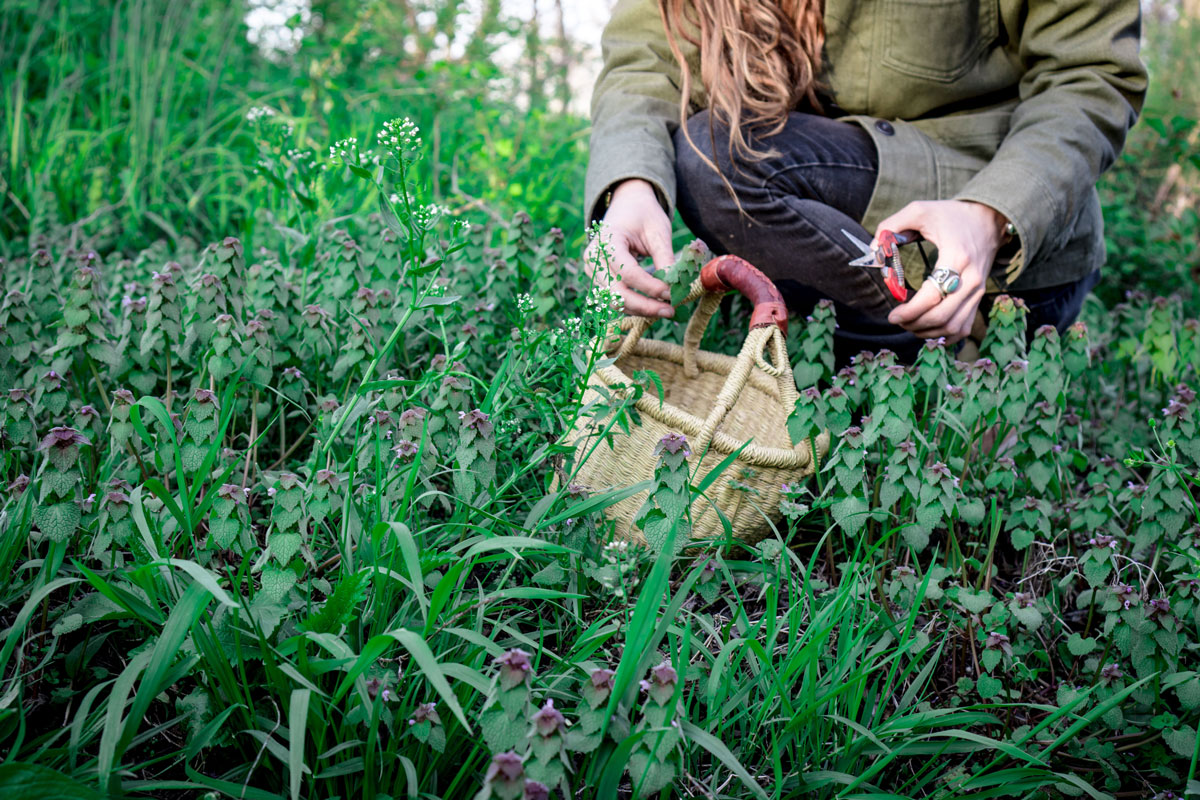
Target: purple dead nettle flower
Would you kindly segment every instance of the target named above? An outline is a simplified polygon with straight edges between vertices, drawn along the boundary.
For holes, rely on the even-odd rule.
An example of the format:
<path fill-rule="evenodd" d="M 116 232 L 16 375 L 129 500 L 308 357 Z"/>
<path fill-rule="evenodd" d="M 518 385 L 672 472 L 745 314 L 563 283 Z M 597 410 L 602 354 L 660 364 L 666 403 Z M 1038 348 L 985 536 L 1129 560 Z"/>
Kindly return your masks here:
<path fill-rule="evenodd" d="M 287 379 L 298 380 L 303 377 L 302 373 L 296 366 L 289 366 L 283 370 L 283 374 Z"/>
<path fill-rule="evenodd" d="M 899 565 L 893 569 L 893 578 L 915 577 L 915 571 L 912 567 L 904 565 Z"/>
<path fill-rule="evenodd" d="M 1183 404 L 1190 404 L 1195 401 L 1197 395 L 1193 389 L 1187 385 L 1180 383 L 1175 388 L 1175 395 Z"/>
<path fill-rule="evenodd" d="M 524 788 L 523 800 L 550 800 L 550 789 L 544 784 L 538 781 L 532 780 L 526 780 Z"/>
<path fill-rule="evenodd" d="M 463 389 L 467 387 L 467 381 L 460 376 L 448 374 L 443 377 L 442 382 L 442 387 L 446 389 Z"/>
<path fill-rule="evenodd" d="M 945 337 L 937 337 L 939 338 L 925 340 L 924 344 L 924 348 L 929 351 L 933 351 L 941 349 L 944 350 L 946 342 Z"/>
<path fill-rule="evenodd" d="M 127 389 L 118 389 L 113 392 L 114 400 L 126 405 L 132 405 L 137 401 L 131 391 Z"/>
<path fill-rule="evenodd" d="M 80 503 L 82 513 L 89 514 L 93 511 L 96 496 L 95 493 L 91 493 L 85 498 Z"/>
<path fill-rule="evenodd" d="M 820 399 L 820 392 L 814 385 L 806 388 L 801 392 L 801 396 L 806 400 L 811 402 L 815 402 Z"/>
<path fill-rule="evenodd" d="M 945 387 L 945 392 L 951 397 L 957 400 L 963 399 L 965 395 L 964 389 L 958 385 L 948 384 Z"/>
<path fill-rule="evenodd" d="M 332 413 L 336 411 L 340 408 L 340 403 L 335 399 L 331 397 L 327 397 L 318 404 L 318 409 L 324 413 Z"/>
<path fill-rule="evenodd" d="M 105 496 L 105 502 L 106 506 L 121 507 L 130 504 L 130 499 L 124 491 L 114 489 L 108 492 Z"/>
<path fill-rule="evenodd" d="M 702 566 L 698 582 L 705 585 L 715 579 L 717 575 L 716 564 L 714 558 L 708 558 Z"/>
<path fill-rule="evenodd" d="M 266 326 L 261 320 L 253 319 L 245 324 L 245 332 L 252 336 L 264 335 L 268 332 Z"/>
<path fill-rule="evenodd" d="M 215 274 L 209 273 L 205 273 L 200 276 L 199 281 L 201 288 L 205 289 L 209 289 L 217 287 L 219 283 L 219 279 Z"/>
<path fill-rule="evenodd" d="M 1113 592 L 1122 602 L 1123 608 L 1129 610 L 1137 598 L 1137 591 L 1135 587 L 1131 585 L 1118 583 L 1111 587 Z"/>
<path fill-rule="evenodd" d="M 330 316 L 328 312 L 319 305 L 315 304 L 307 304 L 302 312 L 302 317 L 307 324 L 311 327 L 315 327 L 328 320 Z"/>
<path fill-rule="evenodd" d="M 1034 334 L 1035 338 L 1057 338 L 1057 329 L 1052 325 L 1042 325 L 1036 329 Z"/>
<path fill-rule="evenodd" d="M 1147 484 L 1141 483 L 1136 483 L 1132 481 L 1127 481 L 1126 488 L 1136 497 L 1140 497 L 1145 494 L 1148 488 Z"/>
<path fill-rule="evenodd" d="M 368 303 L 372 305 L 376 298 L 376 294 L 370 287 L 362 287 L 356 291 L 355 297 Z"/>
<path fill-rule="evenodd" d="M 847 366 L 838 371 L 837 376 L 841 380 L 845 381 L 847 385 L 855 386 L 858 375 L 856 368 L 852 366 Z"/>
<path fill-rule="evenodd" d="M 863 442 L 862 428 L 858 426 L 850 426 L 843 432 L 843 440 L 850 446 L 856 448 L 860 447 Z"/>
<path fill-rule="evenodd" d="M 678 674 L 669 661 L 665 660 L 650 670 L 649 680 L 642 680 L 639 685 L 659 706 L 665 705 L 674 695 L 678 680 Z"/>
<path fill-rule="evenodd" d="M 199 404 L 210 404 L 218 408 L 218 403 L 216 395 L 213 391 L 201 388 L 197 388 L 194 393 L 194 400 Z"/>
<path fill-rule="evenodd" d="M 90 446 L 91 442 L 74 428 L 61 426 L 53 428 L 42 440 L 38 450 L 55 450 L 59 452 L 65 452 L 81 445 Z"/>
<path fill-rule="evenodd" d="M 62 381 L 62 376 L 57 372 L 53 370 L 48 370 L 42 377 L 43 382 L 46 384 L 49 390 L 56 390 L 61 387 Z"/>
<path fill-rule="evenodd" d="M 1028 361 L 1021 359 L 1015 359 L 1004 367 L 1004 372 L 1009 375 L 1022 375 L 1028 372 Z"/>
<path fill-rule="evenodd" d="M 998 649 L 1011 658 L 1013 654 L 1010 639 L 1007 635 L 993 631 L 987 634 L 984 645 L 988 649 Z"/>
<path fill-rule="evenodd" d="M 472 323 L 468 322 L 462 325 L 461 330 L 465 335 L 470 336 L 474 336 L 478 334 L 478 327 Z"/>
<path fill-rule="evenodd" d="M 421 425 L 427 413 L 425 409 L 420 407 L 408 408 L 399 415 L 399 424 L 402 426 L 417 425 Z"/>
<path fill-rule="evenodd" d="M 580 499 L 584 498 L 588 495 L 589 487 L 573 482 L 567 485 L 566 491 L 569 497 L 573 499 Z"/>
<path fill-rule="evenodd" d="M 917 451 L 916 444 L 909 440 L 905 440 L 897 445 L 897 450 L 910 457 L 915 455 Z"/>
<path fill-rule="evenodd" d="M 404 459 L 410 459 L 416 455 L 419 449 L 416 443 L 408 439 L 400 439 L 391 449 L 394 454 L 399 458 Z"/>
<path fill-rule="evenodd" d="M 903 365 L 897 364 L 890 364 L 885 367 L 885 371 L 889 377 L 896 379 L 904 376 L 908 373 L 906 369 Z"/>
<path fill-rule="evenodd" d="M 30 483 L 30 479 L 25 474 L 19 474 L 8 486 L 8 492 L 12 495 L 18 495 L 24 492 Z"/>
<path fill-rule="evenodd" d="M 1103 466 L 1110 469 L 1115 468 L 1118 464 L 1117 460 L 1110 455 L 1104 455 L 1099 459 L 1099 463 Z"/>
<path fill-rule="evenodd" d="M 168 286 L 174 286 L 175 282 L 175 277 L 169 272 L 158 272 L 156 271 L 152 273 L 152 286 L 156 288 L 160 288 Z"/>
<path fill-rule="evenodd" d="M 432 724 L 437 725 L 442 724 L 434 702 L 425 703 L 419 704 L 412 717 L 408 721 L 408 725 L 413 725 L 428 721 Z"/>
<path fill-rule="evenodd" d="M 10 403 L 24 403 L 28 405 L 32 405 L 32 395 L 28 390 L 21 388 L 15 388 L 9 390 L 8 398 Z"/>
<path fill-rule="evenodd" d="M 220 486 L 217 491 L 218 497 L 229 500 L 235 503 L 240 502 L 245 500 L 245 494 L 241 488 L 235 484 L 226 483 Z"/>
<path fill-rule="evenodd" d="M 83 406 L 76 412 L 79 417 L 86 422 L 97 419 L 99 417 L 99 413 L 91 404 Z"/>
<path fill-rule="evenodd" d="M 280 474 L 278 479 L 280 486 L 284 491 L 294 489 L 300 486 L 302 482 L 300 478 L 296 474 L 289 472 L 285 472 Z"/>
<path fill-rule="evenodd" d="M 1121 679 L 1124 675 L 1123 671 L 1118 664 L 1114 663 L 1105 664 L 1101 671 L 1101 678 L 1107 685 L 1111 684 L 1115 681 Z"/>
<path fill-rule="evenodd" d="M 435 371 L 441 371 L 446 367 L 447 361 L 446 355 L 442 353 L 438 353 L 433 356 L 430 363 L 431 369 Z"/>
<path fill-rule="evenodd" d="M 1063 414 L 1062 421 L 1065 426 L 1072 427 L 1078 426 L 1082 420 L 1074 410 L 1069 410 Z"/>
<path fill-rule="evenodd" d="M 542 708 L 533 715 L 532 720 L 539 735 L 544 739 L 556 735 L 566 734 L 567 722 L 561 712 L 554 708 L 552 699 L 548 698 Z"/>
<path fill-rule="evenodd" d="M 493 311 L 495 308 L 495 303 L 480 301 L 475 305 L 473 310 L 477 313 L 484 313 Z"/>
<path fill-rule="evenodd" d="M 458 412 L 462 427 L 472 429 L 481 436 L 487 437 L 492 435 L 493 429 L 493 425 L 488 414 L 485 413 L 476 408 L 468 412 Z"/>
<path fill-rule="evenodd" d="M 1038 510 L 1039 506 L 1038 499 L 1032 496 L 1025 496 L 1023 503 L 1024 510 L 1031 511 Z"/>
<path fill-rule="evenodd" d="M 655 449 L 655 455 L 659 455 L 664 452 L 672 454 L 677 454 L 682 453 L 685 458 L 690 457 L 691 453 L 686 437 L 682 434 L 675 432 L 669 432 L 662 437 Z"/>
<path fill-rule="evenodd" d="M 331 490 L 336 491 L 340 484 L 340 480 L 335 472 L 329 469 L 321 469 L 316 472 L 315 479 L 318 485 L 322 485 Z"/>
<path fill-rule="evenodd" d="M 1148 618 L 1155 619 L 1169 615 L 1171 609 L 1170 604 L 1168 599 L 1164 597 L 1158 597 L 1148 601 L 1146 612 Z"/>
<path fill-rule="evenodd" d="M 1164 417 L 1180 419 L 1186 414 L 1188 407 L 1176 398 L 1172 398 L 1169 402 L 1167 406 L 1162 409 L 1162 413 Z"/>
<path fill-rule="evenodd" d="M 1116 549 L 1117 541 L 1114 536 L 1105 534 L 1098 534 L 1088 539 L 1087 544 L 1092 547 Z"/>
<path fill-rule="evenodd" d="M 1029 608 L 1034 606 L 1036 602 L 1036 596 L 1031 592 L 1019 592 L 1014 595 L 1014 599 L 1019 608 Z"/>
<path fill-rule="evenodd" d="M 1046 400 L 1042 400 L 1034 404 L 1034 408 L 1041 414 L 1044 416 L 1052 416 L 1055 412 L 1055 406 Z"/>
<path fill-rule="evenodd" d="M 997 465 L 1002 469 L 1011 470 L 1015 471 L 1016 466 L 1014 459 L 1008 456 L 1002 456 L 996 460 Z"/>
<path fill-rule="evenodd" d="M 989 376 L 995 376 L 997 373 L 997 367 L 994 361 L 988 358 L 979 358 L 973 365 L 973 376 L 977 378 L 982 374 Z"/>
<path fill-rule="evenodd" d="M 503 788 L 515 791 L 524 789 L 524 774 L 522 758 L 514 752 L 510 751 L 494 755 L 485 775 L 485 781 L 491 785 L 498 785 Z M 515 793 L 507 796 L 516 797 Z"/>
<path fill-rule="evenodd" d="M 958 486 L 958 479 L 952 472 L 948 466 L 942 462 L 938 461 L 932 464 L 928 470 L 931 477 L 935 480 L 940 482 L 947 480 L 953 481 L 954 485 Z"/>
<path fill-rule="evenodd" d="M 506 691 L 525 683 L 533 676 L 533 670 L 529 653 L 516 647 L 497 658 L 494 663 L 500 668 L 499 672 L 500 684 L 502 690 Z"/>
<path fill-rule="evenodd" d="M 389 426 L 393 425 L 393 421 L 391 412 L 385 409 L 377 409 L 371 416 L 368 421 L 368 423 L 373 423 L 382 426 Z"/>

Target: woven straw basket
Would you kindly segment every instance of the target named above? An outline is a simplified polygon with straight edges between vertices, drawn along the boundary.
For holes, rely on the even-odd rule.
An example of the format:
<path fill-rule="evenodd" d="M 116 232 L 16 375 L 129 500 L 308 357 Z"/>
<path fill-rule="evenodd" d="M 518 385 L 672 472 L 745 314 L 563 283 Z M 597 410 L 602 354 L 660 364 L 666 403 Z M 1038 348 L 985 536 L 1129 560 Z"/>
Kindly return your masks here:
<path fill-rule="evenodd" d="M 603 398 L 600 387 L 615 400 L 629 395 L 634 370 L 653 370 L 662 380 L 664 395 L 661 405 L 656 392 L 646 392 L 635 402 L 642 421 L 627 434 L 611 424 L 611 413 L 599 419 L 582 415 L 571 437 L 579 466 L 573 482 L 595 492 L 628 487 L 653 476 L 656 462 L 653 450 L 664 435 L 671 432 L 683 433 L 689 441 L 694 486 L 736 449 L 752 439 L 692 508 L 692 539 L 707 539 L 725 534 L 724 523 L 712 507 L 714 503 L 730 523 L 735 537 L 752 544 L 762 539 L 780 519 L 781 485 L 813 473 L 812 454 L 808 442 L 792 443 L 785 424 L 798 396 L 786 348 L 787 311 L 778 290 L 762 273 L 737 256 L 722 256 L 707 263 L 683 303 L 700 300 L 687 326 L 683 345 L 642 338 L 654 320 L 630 316 L 619 321 L 623 338 L 615 335 L 608 348 L 616 363 L 594 370 L 584 397 L 584 407 Z M 734 288 L 744 293 L 754 304 L 749 333 L 738 357 L 698 350 L 700 340 L 724 293 Z M 644 490 L 605 509 L 622 538 L 645 545 L 645 537 L 632 521 L 648 495 Z M 822 454 L 829 448 L 827 435 L 817 441 Z M 608 428 L 613 446 L 597 437 Z"/>

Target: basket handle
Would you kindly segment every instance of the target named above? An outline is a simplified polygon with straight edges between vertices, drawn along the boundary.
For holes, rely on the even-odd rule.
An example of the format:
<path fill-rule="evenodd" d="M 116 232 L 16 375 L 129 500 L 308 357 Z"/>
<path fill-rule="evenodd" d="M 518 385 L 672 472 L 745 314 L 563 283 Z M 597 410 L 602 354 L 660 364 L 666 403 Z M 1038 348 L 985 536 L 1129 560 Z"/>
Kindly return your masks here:
<path fill-rule="evenodd" d="M 711 260 L 701 269 L 700 280 L 707 293 L 720 295 L 735 288 L 751 301 L 753 308 L 749 325 L 750 329 L 777 325 L 783 334 L 787 335 L 788 315 L 782 295 L 772 281 L 758 269 L 740 257 L 732 255 L 724 255 Z"/>

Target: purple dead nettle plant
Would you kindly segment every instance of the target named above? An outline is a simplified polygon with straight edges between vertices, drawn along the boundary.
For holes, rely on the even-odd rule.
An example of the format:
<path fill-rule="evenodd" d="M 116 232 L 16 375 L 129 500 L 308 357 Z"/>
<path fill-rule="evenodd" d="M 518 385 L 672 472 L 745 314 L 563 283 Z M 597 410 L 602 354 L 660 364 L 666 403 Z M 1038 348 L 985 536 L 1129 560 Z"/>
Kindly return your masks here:
<path fill-rule="evenodd" d="M 485 774 L 483 790 L 476 796 L 476 800 L 486 800 L 493 797 L 499 800 L 518 800 L 524 794 L 526 781 L 523 757 L 512 751 L 506 751 L 494 755 Z"/>

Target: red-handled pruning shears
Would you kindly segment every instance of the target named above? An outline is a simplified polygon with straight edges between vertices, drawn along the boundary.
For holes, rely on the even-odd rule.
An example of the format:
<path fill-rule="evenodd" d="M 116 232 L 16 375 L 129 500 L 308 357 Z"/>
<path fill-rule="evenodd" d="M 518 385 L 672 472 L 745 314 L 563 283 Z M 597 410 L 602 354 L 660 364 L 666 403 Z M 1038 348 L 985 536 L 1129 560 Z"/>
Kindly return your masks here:
<path fill-rule="evenodd" d="M 872 248 L 844 229 L 841 232 L 857 247 L 863 252 L 862 256 L 849 262 L 850 266 L 881 269 L 885 284 L 893 296 L 902 303 L 908 299 L 908 295 L 898 251 L 899 246 L 923 241 L 922 235 L 914 230 L 895 232 L 884 230 L 878 234 L 878 247 Z"/>

